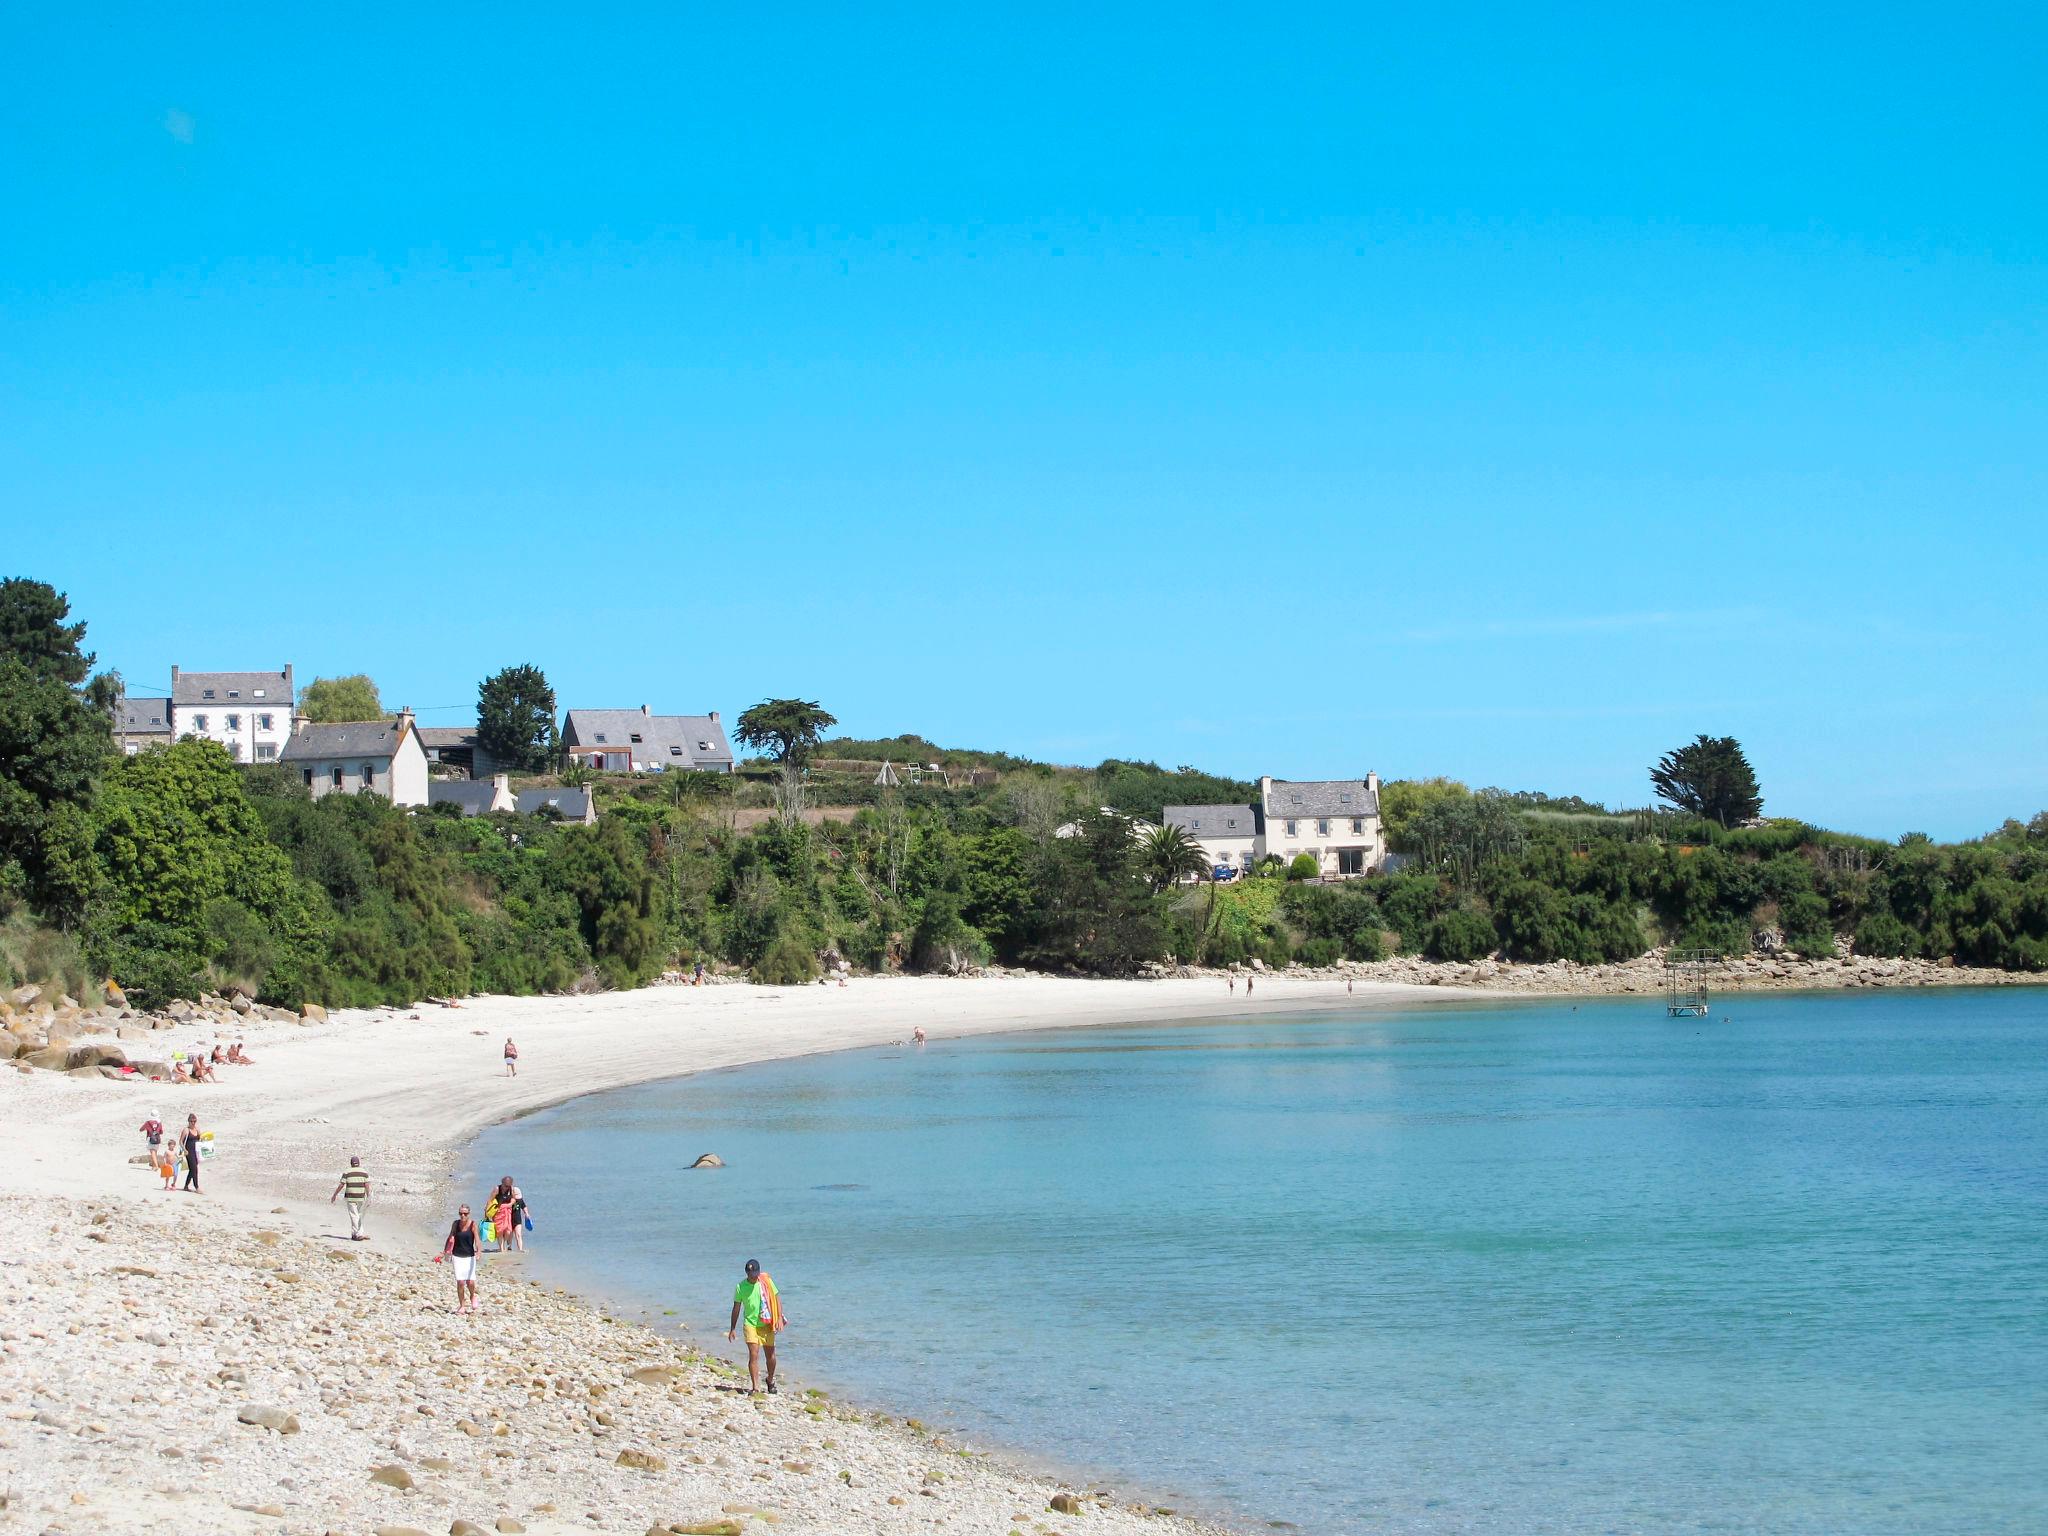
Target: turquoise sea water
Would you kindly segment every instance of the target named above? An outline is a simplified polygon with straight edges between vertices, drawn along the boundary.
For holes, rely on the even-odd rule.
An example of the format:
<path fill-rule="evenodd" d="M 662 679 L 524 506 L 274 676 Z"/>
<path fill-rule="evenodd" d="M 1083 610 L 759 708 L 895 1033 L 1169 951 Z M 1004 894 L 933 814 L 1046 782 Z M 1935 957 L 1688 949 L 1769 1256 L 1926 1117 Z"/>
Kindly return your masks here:
<path fill-rule="evenodd" d="M 2048 1531 L 2048 992 L 2018 990 L 1725 998 L 1712 1021 L 1668 1022 L 1654 1002 L 1508 1003 L 1031 1034 L 850 1053 L 723 1072 L 596 1096 L 494 1129 L 474 1149 L 472 1197 L 509 1169 L 536 1204 L 534 1266 L 682 1320 L 718 1348 L 741 1261 L 759 1256 L 786 1292 L 789 1372 L 996 1445 L 1037 1453 L 1159 1502 L 1321 1532 L 1575 1532 L 1963 1533 Z M 730 1164 L 718 1173 L 684 1171 L 705 1150 Z"/>

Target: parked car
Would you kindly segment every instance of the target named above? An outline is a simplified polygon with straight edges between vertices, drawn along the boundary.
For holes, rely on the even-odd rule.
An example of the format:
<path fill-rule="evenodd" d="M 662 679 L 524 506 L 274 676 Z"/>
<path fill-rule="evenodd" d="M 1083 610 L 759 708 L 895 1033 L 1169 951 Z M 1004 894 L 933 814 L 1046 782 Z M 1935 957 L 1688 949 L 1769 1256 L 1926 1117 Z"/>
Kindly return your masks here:
<path fill-rule="evenodd" d="M 1214 865 L 1212 872 L 1213 878 L 1217 883 L 1227 883 L 1236 877 L 1237 872 L 1232 866 L 1225 864 Z"/>

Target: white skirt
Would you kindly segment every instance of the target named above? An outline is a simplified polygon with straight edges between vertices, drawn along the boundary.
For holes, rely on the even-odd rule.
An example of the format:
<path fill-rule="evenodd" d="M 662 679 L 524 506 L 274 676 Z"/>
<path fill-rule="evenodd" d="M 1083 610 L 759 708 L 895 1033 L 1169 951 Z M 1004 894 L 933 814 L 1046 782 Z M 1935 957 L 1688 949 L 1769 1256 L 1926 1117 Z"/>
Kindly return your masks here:
<path fill-rule="evenodd" d="M 453 1278 L 458 1283 L 472 1283 L 476 1280 L 477 1266 L 476 1256 L 451 1256 L 451 1263 L 453 1267 Z"/>

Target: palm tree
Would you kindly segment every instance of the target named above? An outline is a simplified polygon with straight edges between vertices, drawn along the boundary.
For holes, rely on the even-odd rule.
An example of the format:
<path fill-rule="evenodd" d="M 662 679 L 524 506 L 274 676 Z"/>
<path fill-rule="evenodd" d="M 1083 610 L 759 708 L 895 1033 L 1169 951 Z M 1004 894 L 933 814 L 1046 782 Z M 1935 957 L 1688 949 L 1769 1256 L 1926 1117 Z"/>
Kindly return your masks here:
<path fill-rule="evenodd" d="M 1183 880 L 1196 879 L 1212 872 L 1206 852 L 1182 828 L 1170 824 L 1150 829 L 1141 841 L 1140 862 L 1155 891 L 1164 889 Z"/>

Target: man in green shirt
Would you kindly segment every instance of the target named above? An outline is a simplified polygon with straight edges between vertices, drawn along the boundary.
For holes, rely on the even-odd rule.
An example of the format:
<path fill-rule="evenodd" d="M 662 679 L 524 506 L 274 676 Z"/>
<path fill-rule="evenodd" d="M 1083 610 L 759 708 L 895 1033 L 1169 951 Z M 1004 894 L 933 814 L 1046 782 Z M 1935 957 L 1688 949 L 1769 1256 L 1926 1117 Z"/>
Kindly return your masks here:
<path fill-rule="evenodd" d="M 733 1340 L 743 1321 L 748 1352 L 750 1384 L 756 1396 L 763 1391 L 762 1367 L 765 1356 L 766 1378 L 765 1389 L 768 1394 L 776 1394 L 776 1335 L 786 1324 L 776 1287 L 771 1277 L 764 1273 L 758 1260 L 750 1259 L 745 1263 L 743 1280 L 736 1286 L 727 1336 L 729 1341 Z"/>

